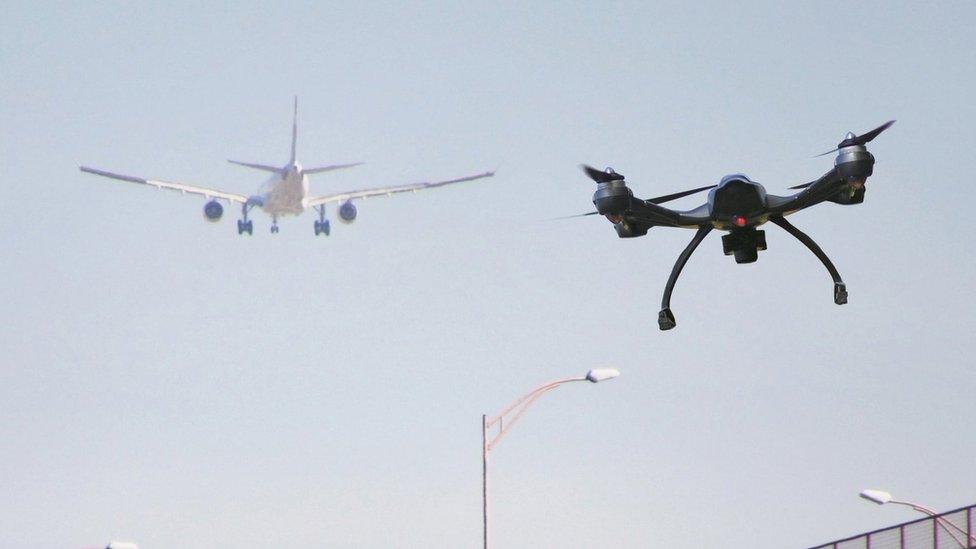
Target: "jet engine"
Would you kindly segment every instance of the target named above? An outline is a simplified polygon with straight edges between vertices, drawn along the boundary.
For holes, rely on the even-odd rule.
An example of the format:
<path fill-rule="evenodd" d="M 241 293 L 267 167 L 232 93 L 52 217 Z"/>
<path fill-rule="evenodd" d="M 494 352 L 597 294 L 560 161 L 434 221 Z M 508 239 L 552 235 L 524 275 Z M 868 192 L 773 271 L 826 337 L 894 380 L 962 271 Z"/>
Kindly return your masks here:
<path fill-rule="evenodd" d="M 221 204 L 215 200 L 211 200 L 205 204 L 203 211 L 206 220 L 212 222 L 216 222 L 220 220 L 223 214 L 223 208 Z"/>
<path fill-rule="evenodd" d="M 346 200 L 340 207 L 338 212 L 340 220 L 345 223 L 349 223 L 353 222 L 356 218 L 357 214 L 357 209 L 351 200 Z"/>

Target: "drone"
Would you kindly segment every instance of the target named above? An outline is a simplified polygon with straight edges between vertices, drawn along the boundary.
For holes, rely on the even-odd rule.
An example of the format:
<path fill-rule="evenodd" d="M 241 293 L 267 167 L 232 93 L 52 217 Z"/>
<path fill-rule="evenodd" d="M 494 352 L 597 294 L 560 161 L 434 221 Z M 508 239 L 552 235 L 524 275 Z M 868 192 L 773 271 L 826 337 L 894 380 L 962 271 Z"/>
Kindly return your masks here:
<path fill-rule="evenodd" d="M 860 136 L 848 132 L 837 148 L 817 156 L 837 153 L 833 168 L 817 180 L 789 188 L 800 192 L 789 196 L 769 195 L 763 186 L 742 174 L 727 175 L 717 184 L 645 200 L 636 198 L 627 186 L 624 176 L 611 168 L 601 171 L 587 165 L 580 166 L 588 177 L 598 184 L 593 198 L 597 211 L 581 215 L 603 215 L 613 224 L 619 238 L 641 237 L 655 226 L 697 229 L 695 235 L 677 259 L 666 285 L 658 318 L 659 329 L 668 331 L 676 326 L 676 319 L 670 308 L 670 301 L 675 284 L 688 259 L 706 236 L 714 229 L 728 232 L 722 238 L 724 255 L 733 255 L 736 263 L 752 263 L 758 259 L 758 252 L 766 249 L 765 232 L 756 228 L 768 222 L 774 223 L 795 237 L 820 259 L 833 279 L 834 303 L 840 306 L 848 302 L 847 288 L 839 273 L 829 258 L 813 239 L 786 220 L 786 216 L 824 202 L 831 202 L 843 205 L 861 204 L 864 200 L 866 179 L 873 174 L 874 157 L 865 146 L 896 121 L 892 120 Z M 706 204 L 684 212 L 669 209 L 659 204 L 709 190 Z"/>

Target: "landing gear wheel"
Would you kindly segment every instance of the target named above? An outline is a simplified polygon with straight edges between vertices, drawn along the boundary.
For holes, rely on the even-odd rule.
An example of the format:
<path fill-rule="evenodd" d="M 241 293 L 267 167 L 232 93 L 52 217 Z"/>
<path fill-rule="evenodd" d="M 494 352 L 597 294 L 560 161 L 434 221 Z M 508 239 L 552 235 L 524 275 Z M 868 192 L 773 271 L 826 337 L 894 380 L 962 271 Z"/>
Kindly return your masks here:
<path fill-rule="evenodd" d="M 316 236 L 323 232 L 327 237 L 330 233 L 330 223 L 328 219 L 323 221 L 315 221 L 314 226 L 315 234 Z"/>
<path fill-rule="evenodd" d="M 846 285 L 843 283 L 835 283 L 834 288 L 834 302 L 838 305 L 842 305 L 848 303 L 848 294 L 846 290 Z"/>
<path fill-rule="evenodd" d="M 279 229 L 277 225 L 272 225 L 270 231 L 273 234 L 277 234 L 279 231 Z"/>
<path fill-rule="evenodd" d="M 669 307 L 660 311 L 658 321 L 660 330 L 664 331 L 672 329 L 676 326 L 676 321 L 674 316 Z"/>

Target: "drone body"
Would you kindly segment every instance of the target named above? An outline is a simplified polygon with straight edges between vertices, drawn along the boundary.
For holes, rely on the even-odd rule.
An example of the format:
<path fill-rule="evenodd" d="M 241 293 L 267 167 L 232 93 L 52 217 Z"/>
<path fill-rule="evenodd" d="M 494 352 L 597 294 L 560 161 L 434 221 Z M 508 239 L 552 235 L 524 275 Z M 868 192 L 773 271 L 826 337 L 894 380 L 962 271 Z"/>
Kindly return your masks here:
<path fill-rule="evenodd" d="M 622 176 L 609 168 L 603 172 L 584 165 L 584 172 L 599 185 L 592 199 L 598 210 L 584 215 L 601 214 L 612 222 L 620 238 L 644 236 L 651 227 L 658 226 L 698 229 L 695 236 L 678 258 L 665 289 L 658 320 L 661 331 L 676 327 L 675 318 L 670 308 L 670 298 L 679 274 L 692 253 L 711 230 L 716 229 L 728 232 L 722 237 L 724 254 L 735 256 L 736 263 L 750 263 L 757 260 L 759 251 L 766 249 L 765 233 L 756 228 L 768 222 L 778 225 L 802 242 L 824 263 L 834 281 L 834 302 L 839 305 L 847 303 L 846 286 L 829 258 L 811 238 L 788 222 L 785 217 L 795 212 L 823 202 L 832 202 L 846 205 L 863 203 L 867 178 L 873 174 L 874 158 L 865 145 L 895 122 L 891 121 L 861 136 L 849 133 L 834 152 L 838 152 L 833 168 L 816 181 L 794 187 L 796 194 L 785 196 L 768 194 L 763 186 L 742 174 L 727 175 L 719 184 L 647 200 L 635 198 Z M 709 190 L 706 203 L 691 210 L 678 212 L 659 205 L 664 202 L 699 192 Z"/>

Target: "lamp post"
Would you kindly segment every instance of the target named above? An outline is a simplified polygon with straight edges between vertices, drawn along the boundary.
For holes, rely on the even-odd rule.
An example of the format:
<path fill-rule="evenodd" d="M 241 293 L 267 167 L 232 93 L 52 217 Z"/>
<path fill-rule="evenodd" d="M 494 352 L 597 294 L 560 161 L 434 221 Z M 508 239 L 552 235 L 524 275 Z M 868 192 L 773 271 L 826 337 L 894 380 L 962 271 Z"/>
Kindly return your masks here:
<path fill-rule="evenodd" d="M 964 549 L 972 546 L 976 546 L 976 537 L 971 536 L 964 530 L 950 521 L 942 517 L 935 511 L 925 506 L 910 502 L 896 500 L 892 498 L 891 494 L 885 491 L 873 489 L 865 489 L 858 495 L 864 499 L 880 505 L 888 503 L 907 506 L 917 511 L 932 517 L 937 524 Z M 965 543 L 956 536 L 951 529 L 953 529 L 967 538 L 969 543 Z"/>
<path fill-rule="evenodd" d="M 507 406 L 498 414 L 492 418 L 484 413 L 482 417 L 483 481 L 483 537 L 484 549 L 489 549 L 489 512 L 488 489 L 488 458 L 489 452 L 511 428 L 524 413 L 539 397 L 565 383 L 580 381 L 587 381 L 594 383 L 615 378 L 620 375 L 618 370 L 611 368 L 599 368 L 588 371 L 586 375 L 561 379 L 542 384 L 530 391 Z M 497 423 L 499 431 L 492 437 L 489 432 Z M 513 413 L 513 417 L 506 422 L 504 417 Z"/>

